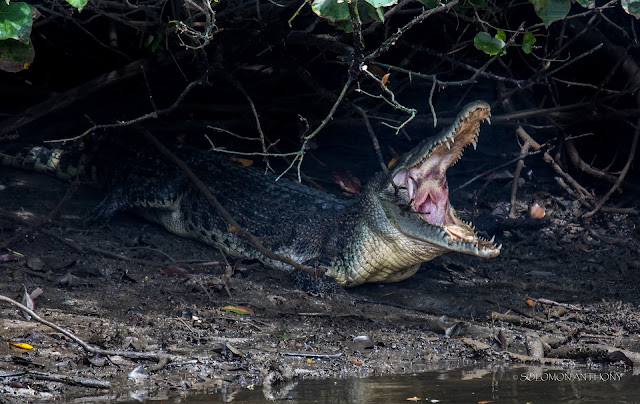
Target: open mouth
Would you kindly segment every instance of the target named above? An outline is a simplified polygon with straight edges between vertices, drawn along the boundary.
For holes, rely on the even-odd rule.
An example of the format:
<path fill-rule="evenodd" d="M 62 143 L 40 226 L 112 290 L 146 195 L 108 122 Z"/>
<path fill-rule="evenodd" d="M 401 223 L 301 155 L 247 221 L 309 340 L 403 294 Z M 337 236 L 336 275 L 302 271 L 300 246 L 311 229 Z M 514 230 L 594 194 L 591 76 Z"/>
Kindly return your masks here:
<path fill-rule="evenodd" d="M 435 138 L 426 139 L 398 164 L 397 168 L 392 174 L 395 185 L 403 191 L 411 210 L 426 222 L 444 230 L 444 239 L 448 244 L 457 243 L 467 244 L 468 251 L 479 255 L 494 256 L 499 253 L 499 248 L 492 243 L 477 236 L 475 229 L 458 218 L 450 205 L 446 171 L 459 160 L 465 148 L 470 145 L 476 148 L 481 122 L 490 122 L 490 108 L 487 103 L 480 101 L 467 105 L 458 116 L 452 125 Z M 475 252 L 484 250 L 486 254 Z"/>

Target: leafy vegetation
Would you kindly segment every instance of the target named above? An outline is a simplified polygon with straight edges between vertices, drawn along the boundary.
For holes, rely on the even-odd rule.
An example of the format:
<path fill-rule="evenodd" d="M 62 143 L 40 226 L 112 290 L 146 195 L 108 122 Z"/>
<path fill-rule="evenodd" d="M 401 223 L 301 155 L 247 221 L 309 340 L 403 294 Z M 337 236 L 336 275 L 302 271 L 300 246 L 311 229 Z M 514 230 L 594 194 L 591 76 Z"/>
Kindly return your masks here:
<path fill-rule="evenodd" d="M 35 56 L 35 52 L 30 38 L 33 22 L 39 15 L 37 9 L 25 2 L 10 2 L 10 0 L 0 0 L 0 70 L 4 70 L 10 72 L 17 72 L 28 68 Z M 87 4 L 88 0 L 67 0 L 67 2 L 79 11 Z"/>

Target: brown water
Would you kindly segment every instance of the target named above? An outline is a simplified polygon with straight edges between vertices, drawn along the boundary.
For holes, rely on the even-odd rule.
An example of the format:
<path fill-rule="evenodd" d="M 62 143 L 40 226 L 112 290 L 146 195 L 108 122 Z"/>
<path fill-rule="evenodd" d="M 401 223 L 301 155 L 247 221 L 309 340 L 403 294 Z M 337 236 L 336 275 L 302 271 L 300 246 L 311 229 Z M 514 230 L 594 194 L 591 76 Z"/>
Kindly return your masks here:
<path fill-rule="evenodd" d="M 510 367 L 494 369 L 461 369 L 405 375 L 333 380 L 301 380 L 272 391 L 265 391 L 257 387 L 253 390 L 245 388 L 229 388 L 208 394 L 175 396 L 162 400 L 163 403 L 208 403 L 225 402 L 248 403 L 266 403 L 268 397 L 293 403 L 399 403 L 404 402 L 439 403 L 595 403 L 640 403 L 640 373 L 635 374 L 618 370 L 548 369 L 537 367 Z M 147 403 L 160 401 L 147 399 Z"/>

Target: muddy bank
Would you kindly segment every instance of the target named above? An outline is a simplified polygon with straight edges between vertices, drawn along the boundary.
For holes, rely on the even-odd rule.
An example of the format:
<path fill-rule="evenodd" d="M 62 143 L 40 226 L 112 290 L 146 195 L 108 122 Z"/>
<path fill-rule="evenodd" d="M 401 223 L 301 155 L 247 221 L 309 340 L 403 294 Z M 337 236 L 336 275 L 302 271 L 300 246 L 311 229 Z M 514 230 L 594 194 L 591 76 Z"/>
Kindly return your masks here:
<path fill-rule="evenodd" d="M 385 285 L 371 284 L 315 296 L 299 290 L 289 275 L 266 269 L 255 263 L 231 260 L 204 245 L 174 235 L 134 217 L 122 215 L 104 227 L 85 227 L 80 220 L 100 199 L 101 193 L 82 187 L 63 207 L 59 220 L 29 229 L 49 214 L 63 198 L 69 186 L 42 176 L 3 168 L 0 196 L 2 240 L 18 237 L 11 250 L 2 251 L 0 294 L 22 302 L 25 287 L 30 293 L 40 287 L 43 293 L 35 299 L 35 313 L 109 354 L 91 354 L 60 332 L 33 320 L 27 321 L 19 310 L 5 303 L 0 305 L 2 343 L 0 347 L 0 402 L 34 402 L 95 396 L 111 400 L 130 400 L 130 391 L 143 397 L 161 397 L 171 391 L 206 391 L 226 386 L 243 386 L 263 390 L 266 397 L 277 397 L 282 383 L 304 377 L 320 378 L 411 373 L 478 362 L 541 363 L 550 366 L 612 366 L 621 370 L 639 364 L 638 317 L 635 282 L 638 267 L 638 236 L 633 216 L 603 214 L 590 221 L 575 219 L 580 207 L 572 201 L 538 188 L 536 196 L 548 213 L 542 221 L 527 220 L 526 206 L 520 206 L 521 218 L 510 222 L 499 217 L 500 200 L 487 199 L 475 221 L 504 244 L 502 256 L 488 261 L 451 253 L 424 265 L 417 275 L 404 282 Z M 466 218 L 464 194 L 454 203 Z M 30 344 L 34 349 L 22 349 L 6 342 Z M 155 359 L 134 358 L 142 353 L 156 355 Z"/>

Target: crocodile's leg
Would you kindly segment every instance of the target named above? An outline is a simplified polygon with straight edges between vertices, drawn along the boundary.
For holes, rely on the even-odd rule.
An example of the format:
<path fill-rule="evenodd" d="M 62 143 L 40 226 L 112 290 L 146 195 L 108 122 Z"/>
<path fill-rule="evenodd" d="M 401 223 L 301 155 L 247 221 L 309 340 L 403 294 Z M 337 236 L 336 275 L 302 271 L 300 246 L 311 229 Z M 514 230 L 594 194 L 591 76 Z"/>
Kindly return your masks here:
<path fill-rule="evenodd" d="M 86 220 L 90 223 L 106 223 L 116 214 L 120 212 L 135 209 L 137 213 L 152 220 L 157 221 L 155 217 L 159 214 L 168 214 L 179 211 L 182 196 L 188 189 L 189 184 L 186 178 L 177 175 L 174 180 L 167 180 L 167 176 L 160 172 L 156 177 L 142 176 L 134 174 L 129 176 L 126 180 L 115 186 L 90 214 Z"/>

